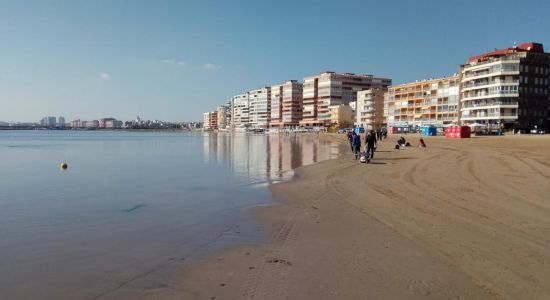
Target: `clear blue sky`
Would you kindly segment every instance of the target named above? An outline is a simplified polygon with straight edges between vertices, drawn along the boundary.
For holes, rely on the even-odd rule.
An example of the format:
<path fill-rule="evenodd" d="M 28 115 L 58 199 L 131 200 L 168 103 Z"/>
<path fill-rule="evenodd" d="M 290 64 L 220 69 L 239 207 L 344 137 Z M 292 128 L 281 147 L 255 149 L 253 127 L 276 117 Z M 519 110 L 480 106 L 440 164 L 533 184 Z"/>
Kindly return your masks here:
<path fill-rule="evenodd" d="M 46 115 L 63 115 L 68 119 L 94 119 L 111 116 L 126 120 L 139 115 L 145 119 L 182 120 L 201 120 L 202 112 L 213 109 L 233 95 L 249 89 L 290 79 L 299 79 L 325 70 L 372 74 L 389 77 L 398 83 L 452 74 L 469 56 L 521 42 L 535 41 L 544 43 L 550 53 L 550 1 L 309 1 L 75 1 L 0 1 L 0 121 L 36 121 Z"/>

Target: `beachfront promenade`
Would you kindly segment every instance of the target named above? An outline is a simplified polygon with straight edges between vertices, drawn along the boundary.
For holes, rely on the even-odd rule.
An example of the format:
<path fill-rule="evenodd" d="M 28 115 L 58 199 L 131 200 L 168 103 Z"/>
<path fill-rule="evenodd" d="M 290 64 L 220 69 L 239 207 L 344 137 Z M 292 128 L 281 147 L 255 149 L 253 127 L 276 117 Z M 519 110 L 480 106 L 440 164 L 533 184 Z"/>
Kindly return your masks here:
<path fill-rule="evenodd" d="M 372 164 L 359 164 L 348 149 L 340 158 L 299 169 L 297 178 L 287 183 L 272 185 L 271 190 L 283 205 L 255 208 L 252 213 L 266 226 L 271 236 L 265 245 L 245 246 L 228 250 L 187 270 L 182 280 L 184 285 L 178 295 L 204 299 L 547 299 L 550 294 L 550 200 L 550 136 L 525 136 L 480 137 L 458 140 L 441 137 L 424 137 L 428 147 L 424 149 L 417 147 L 419 135 L 408 135 L 407 139 L 413 146 L 400 151 L 392 148 L 399 135 L 390 135 L 388 139 L 381 142 Z M 344 135 L 325 134 L 319 138 L 341 140 L 344 148 L 348 146 Z"/>

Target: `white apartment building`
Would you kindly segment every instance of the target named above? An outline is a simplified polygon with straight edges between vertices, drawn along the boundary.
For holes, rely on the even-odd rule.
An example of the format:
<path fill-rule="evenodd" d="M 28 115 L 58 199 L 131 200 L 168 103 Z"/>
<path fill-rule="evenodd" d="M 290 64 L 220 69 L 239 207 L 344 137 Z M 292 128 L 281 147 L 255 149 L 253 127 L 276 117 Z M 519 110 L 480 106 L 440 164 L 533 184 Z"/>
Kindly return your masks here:
<path fill-rule="evenodd" d="M 250 126 L 249 119 L 249 106 L 250 106 L 248 93 L 243 93 L 232 97 L 231 102 L 231 117 L 232 121 L 231 126 L 233 128 L 247 128 Z"/>
<path fill-rule="evenodd" d="M 259 129 L 263 129 L 268 128 L 270 118 L 271 100 L 271 87 L 262 87 L 262 88 L 254 90 L 247 92 L 249 99 L 249 123 L 251 128 Z"/>
<path fill-rule="evenodd" d="M 210 129 L 210 116 L 209 118 L 210 113 L 208 112 L 204 113 L 203 114 L 203 129 L 206 130 Z"/>
<path fill-rule="evenodd" d="M 371 89 L 357 92 L 356 113 L 356 126 L 364 128 L 368 130 L 379 130 L 384 124 L 384 95 L 387 91 L 387 89 Z"/>
<path fill-rule="evenodd" d="M 461 100 L 461 123 L 465 125 L 478 124 L 492 128 L 520 129 L 527 130 L 540 126 L 542 128 L 550 126 L 550 107 L 548 103 L 550 91 L 550 54 L 544 52 L 543 45 L 536 43 L 526 43 L 514 47 L 497 50 L 470 58 L 467 64 L 461 66 L 462 81 Z"/>
<path fill-rule="evenodd" d="M 517 112 L 518 108 L 519 88 L 520 60 L 517 55 L 511 55 L 480 62 L 472 62 L 463 66 L 462 70 L 461 113 L 461 122 L 466 125 L 471 124 L 478 124 L 498 126 L 507 123 L 513 123 L 517 120 L 518 116 Z"/>

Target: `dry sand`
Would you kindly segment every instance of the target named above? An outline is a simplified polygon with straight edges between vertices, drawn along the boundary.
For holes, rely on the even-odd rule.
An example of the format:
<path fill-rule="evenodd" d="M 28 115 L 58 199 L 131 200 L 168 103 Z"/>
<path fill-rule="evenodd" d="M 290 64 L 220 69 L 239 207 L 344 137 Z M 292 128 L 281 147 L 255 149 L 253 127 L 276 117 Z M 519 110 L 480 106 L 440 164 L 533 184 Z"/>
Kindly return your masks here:
<path fill-rule="evenodd" d="M 461 140 L 447 140 L 442 137 L 425 138 L 429 148 L 423 149 L 413 147 L 402 150 L 392 150 L 396 136 L 381 142 L 372 164 L 359 164 L 349 152 L 339 158 L 299 169 L 296 179 L 286 183 L 272 185 L 272 191 L 281 204 L 268 207 L 253 208 L 253 214 L 265 225 L 271 234 L 268 244 L 231 249 L 184 270 L 182 289 L 164 299 L 550 299 L 550 136 L 509 136 L 505 137 L 478 137 Z M 408 136 L 415 147 L 419 136 Z"/>

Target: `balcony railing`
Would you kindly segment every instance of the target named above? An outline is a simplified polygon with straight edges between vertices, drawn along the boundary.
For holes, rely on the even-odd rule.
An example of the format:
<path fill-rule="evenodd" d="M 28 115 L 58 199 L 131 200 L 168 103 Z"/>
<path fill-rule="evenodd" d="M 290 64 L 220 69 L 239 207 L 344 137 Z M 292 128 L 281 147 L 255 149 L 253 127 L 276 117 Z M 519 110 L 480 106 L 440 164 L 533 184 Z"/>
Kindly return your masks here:
<path fill-rule="evenodd" d="M 502 66 L 492 67 L 488 70 L 483 71 L 479 72 L 475 72 L 467 73 L 463 75 L 463 78 L 468 78 L 482 76 L 488 75 L 493 73 L 508 72 L 519 72 L 519 66 L 515 65 L 511 66 Z"/>
<path fill-rule="evenodd" d="M 518 95 L 518 90 L 512 91 L 508 90 L 510 91 L 500 91 L 488 92 L 482 91 L 484 92 L 470 93 L 466 92 L 466 93 L 463 98 L 463 100 L 466 99 L 471 98 L 488 96 L 497 95 Z"/>
<path fill-rule="evenodd" d="M 462 107 L 465 108 L 469 108 L 484 107 L 488 106 L 505 105 L 511 105 L 518 106 L 518 102 L 514 101 L 486 101 L 482 102 L 465 102 Z"/>
<path fill-rule="evenodd" d="M 499 57 L 501 58 L 496 58 L 489 60 L 481 62 L 478 62 L 475 64 L 470 65 L 473 67 L 483 65 L 497 62 L 502 61 L 511 61 L 515 60 L 519 61 L 519 56 L 515 55 L 508 55 L 510 56 Z"/>
<path fill-rule="evenodd" d="M 483 86 L 499 84 L 508 84 L 506 85 L 515 84 L 519 84 L 519 81 L 517 80 L 491 80 L 493 81 L 488 81 L 472 83 L 467 84 L 463 85 L 463 88 L 469 88 Z"/>

